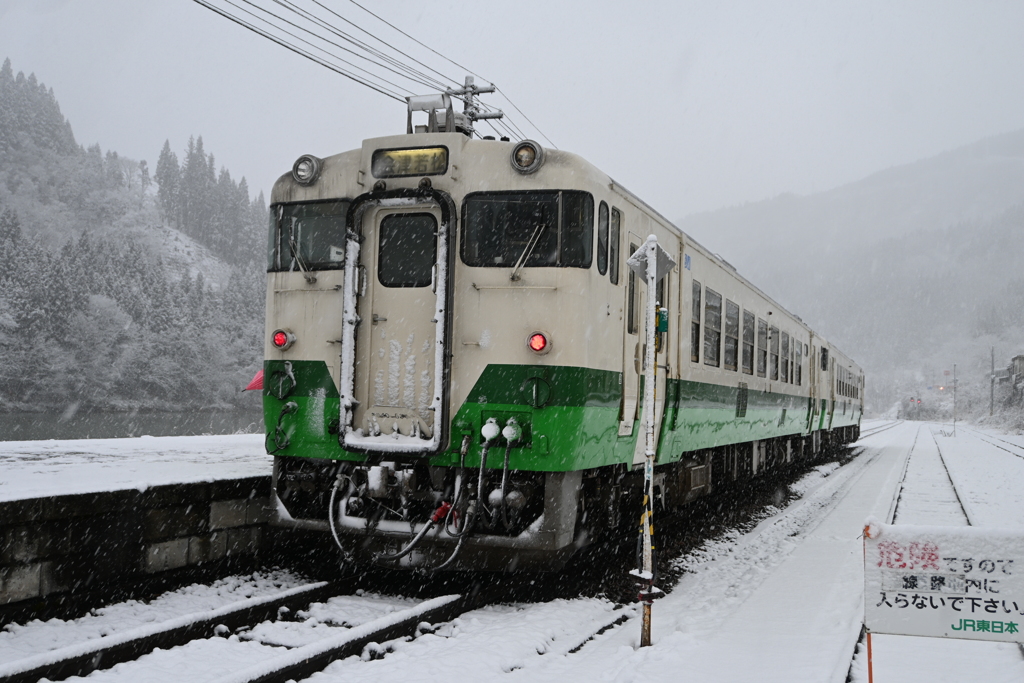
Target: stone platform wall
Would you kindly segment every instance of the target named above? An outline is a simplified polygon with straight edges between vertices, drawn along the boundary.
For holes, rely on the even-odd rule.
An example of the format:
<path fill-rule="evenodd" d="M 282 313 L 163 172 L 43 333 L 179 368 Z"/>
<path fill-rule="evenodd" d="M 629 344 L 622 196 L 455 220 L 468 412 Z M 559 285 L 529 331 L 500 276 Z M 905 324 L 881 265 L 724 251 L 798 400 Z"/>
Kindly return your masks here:
<path fill-rule="evenodd" d="M 72 612 L 75 604 L 87 604 L 90 600 L 140 597 L 148 588 L 178 581 L 191 575 L 212 575 L 231 567 L 253 566 L 266 544 L 270 477 L 256 477 L 205 483 L 158 486 L 142 491 L 130 490 L 0 502 L 0 624 L 30 616 L 43 617 Z"/>

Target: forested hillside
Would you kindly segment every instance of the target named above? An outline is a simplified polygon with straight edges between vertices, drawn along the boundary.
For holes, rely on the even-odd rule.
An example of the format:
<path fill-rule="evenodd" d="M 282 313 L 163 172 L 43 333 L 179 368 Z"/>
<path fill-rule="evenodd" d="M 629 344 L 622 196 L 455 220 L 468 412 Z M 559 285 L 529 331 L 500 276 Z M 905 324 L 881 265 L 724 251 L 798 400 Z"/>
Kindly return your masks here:
<path fill-rule="evenodd" d="M 53 94 L 32 76 L 14 75 L 9 59 L 0 67 L 0 410 L 47 410 L 78 406 L 89 409 L 197 409 L 253 404 L 239 392 L 262 363 L 265 205 L 262 195 L 251 201 L 245 179 L 236 183 L 204 148 L 201 137 L 188 142 L 181 165 L 166 141 L 153 178 L 146 163 L 78 144 Z"/>

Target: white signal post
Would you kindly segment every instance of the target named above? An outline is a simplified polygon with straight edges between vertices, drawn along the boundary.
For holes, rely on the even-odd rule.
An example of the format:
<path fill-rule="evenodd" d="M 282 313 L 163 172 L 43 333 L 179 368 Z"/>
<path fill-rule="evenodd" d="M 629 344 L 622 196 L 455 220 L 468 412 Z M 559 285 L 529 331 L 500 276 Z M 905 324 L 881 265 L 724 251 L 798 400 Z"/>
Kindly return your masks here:
<path fill-rule="evenodd" d="M 641 519 L 643 539 L 643 567 L 630 573 L 642 580 L 646 588 L 638 596 L 643 603 L 643 616 L 640 647 L 651 645 L 651 605 L 653 599 L 664 594 L 654 584 L 653 503 L 653 469 L 655 457 L 655 411 L 657 314 L 655 296 L 657 283 L 667 275 L 676 265 L 670 255 L 661 248 L 655 235 L 650 235 L 645 243 L 627 261 L 627 265 L 636 276 L 646 278 L 647 284 L 645 370 L 643 412 L 645 423 L 644 509 Z"/>

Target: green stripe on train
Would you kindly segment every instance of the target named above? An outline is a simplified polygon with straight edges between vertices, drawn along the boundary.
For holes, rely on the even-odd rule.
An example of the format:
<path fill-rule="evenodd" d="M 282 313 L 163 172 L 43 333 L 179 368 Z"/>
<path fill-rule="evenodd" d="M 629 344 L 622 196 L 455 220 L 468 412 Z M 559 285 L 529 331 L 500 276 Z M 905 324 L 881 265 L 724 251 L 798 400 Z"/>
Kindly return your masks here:
<path fill-rule="evenodd" d="M 449 451 L 431 459 L 431 465 L 458 465 L 458 450 L 466 434 L 471 438 L 465 465 L 478 467 L 483 448 L 480 427 L 492 416 L 502 425 L 513 416 L 524 428 L 524 440 L 510 451 L 510 468 L 540 471 L 568 471 L 631 462 L 642 425 L 635 420 L 631 436 L 618 436 L 621 395 L 621 373 L 572 367 L 488 365 L 453 417 Z M 685 452 L 760 439 L 805 433 L 810 420 L 810 399 L 777 393 L 747 391 L 745 415 L 740 408 L 739 388 L 679 380 L 668 380 L 659 445 L 659 463 L 678 461 Z M 290 369 L 296 385 L 291 387 L 282 361 L 265 362 L 265 377 L 274 379 L 263 389 L 268 450 L 281 455 L 362 461 L 365 456 L 343 450 L 336 439 L 340 398 L 324 361 L 293 361 Z M 489 450 L 488 467 L 501 468 L 506 444 L 498 443 Z M 856 424 L 851 410 L 845 416 L 836 415 L 832 424 Z M 290 402 L 296 404 L 295 412 L 281 411 Z M 291 388 L 282 397 L 281 386 Z"/>

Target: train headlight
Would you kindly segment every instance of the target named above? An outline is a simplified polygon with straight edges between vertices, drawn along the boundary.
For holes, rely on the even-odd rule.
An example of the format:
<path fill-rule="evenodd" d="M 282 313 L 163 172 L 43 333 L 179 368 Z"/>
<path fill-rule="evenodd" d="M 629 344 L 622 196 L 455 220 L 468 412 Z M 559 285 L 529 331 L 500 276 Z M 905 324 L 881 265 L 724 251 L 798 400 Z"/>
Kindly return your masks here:
<path fill-rule="evenodd" d="M 515 145 L 512 151 L 511 158 L 511 165 L 519 172 L 523 174 L 531 174 L 538 170 L 543 163 L 544 157 L 543 148 L 537 143 L 531 140 L 524 140 Z"/>
<path fill-rule="evenodd" d="M 307 186 L 313 184 L 319 177 L 322 167 L 322 161 L 318 158 L 311 155 L 304 155 L 298 158 L 292 167 L 292 174 L 293 178 L 297 183 Z"/>
<path fill-rule="evenodd" d="M 540 355 L 546 354 L 550 351 L 551 345 L 548 335 L 540 331 L 531 333 L 527 339 L 527 345 L 530 350 Z"/>
<path fill-rule="evenodd" d="M 272 337 L 272 342 L 275 348 L 281 351 L 286 350 L 292 346 L 295 341 L 295 335 L 291 332 L 286 330 L 278 329 L 273 332 Z"/>

